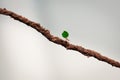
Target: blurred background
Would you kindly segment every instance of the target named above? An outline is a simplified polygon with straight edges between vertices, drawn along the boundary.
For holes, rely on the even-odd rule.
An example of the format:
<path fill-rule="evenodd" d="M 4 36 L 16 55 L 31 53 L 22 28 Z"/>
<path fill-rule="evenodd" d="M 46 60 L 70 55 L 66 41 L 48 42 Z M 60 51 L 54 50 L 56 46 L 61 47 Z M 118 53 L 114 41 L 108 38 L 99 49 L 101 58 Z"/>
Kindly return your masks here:
<path fill-rule="evenodd" d="M 84 56 L 78 52 L 70 50 L 67 50 L 63 47 L 59 45 L 53 43 L 47 40 L 43 35 L 32 28 L 24 24 L 9 17 L 0 14 L 0 80 L 120 80 L 120 69 L 112 66 L 104 62 L 99 61 L 94 58 L 88 58 Z M 63 39 L 61 36 L 62 31 L 64 30 L 68 31 L 70 35 L 68 38 L 70 43 L 83 46 L 83 47 L 94 50 L 101 53 L 101 54 L 109 57 L 120 62 L 120 5 L 120 0 L 0 0 L 0 8 L 5 8 L 23 16 L 35 22 L 39 23 L 47 29 L 49 29 L 54 36 L 57 36 Z"/>

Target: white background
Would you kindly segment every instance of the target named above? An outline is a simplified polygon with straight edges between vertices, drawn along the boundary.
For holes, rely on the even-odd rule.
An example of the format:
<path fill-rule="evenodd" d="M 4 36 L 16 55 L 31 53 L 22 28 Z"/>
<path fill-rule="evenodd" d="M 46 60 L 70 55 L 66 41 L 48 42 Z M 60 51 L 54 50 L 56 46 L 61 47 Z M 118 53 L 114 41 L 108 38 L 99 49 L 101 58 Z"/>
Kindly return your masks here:
<path fill-rule="evenodd" d="M 88 58 L 75 51 L 67 50 L 63 47 L 59 45 L 53 43 L 49 41 L 42 35 L 35 30 L 28 26 L 22 23 L 4 15 L 0 15 L 0 80 L 120 80 L 120 69 L 112 66 L 104 62 L 99 61 L 94 58 Z M 97 51 L 104 55 L 109 57 L 120 62 L 120 5 L 120 0 L 0 0 L 0 7 L 5 8 L 12 11 L 17 13 L 35 22 L 39 23 L 45 27 L 45 28 L 50 30 L 52 34 L 61 38 L 61 34 L 63 30 L 67 30 L 70 35 L 69 37 L 70 43 L 83 46 L 83 47 Z"/>

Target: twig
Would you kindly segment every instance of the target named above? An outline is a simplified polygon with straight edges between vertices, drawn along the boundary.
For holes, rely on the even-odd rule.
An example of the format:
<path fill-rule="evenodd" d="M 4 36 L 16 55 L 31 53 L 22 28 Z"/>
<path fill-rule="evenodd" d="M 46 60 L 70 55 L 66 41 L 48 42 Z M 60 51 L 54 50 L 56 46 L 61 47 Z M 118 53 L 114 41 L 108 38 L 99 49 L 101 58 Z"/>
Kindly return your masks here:
<path fill-rule="evenodd" d="M 64 46 L 66 49 L 73 50 L 77 51 L 84 55 L 89 57 L 93 57 L 101 61 L 103 61 L 113 66 L 120 68 L 120 62 L 114 60 L 102 55 L 99 53 L 93 50 L 87 49 L 81 46 L 76 45 L 72 44 L 67 41 L 63 40 L 58 37 L 53 36 L 50 32 L 50 31 L 44 28 L 39 24 L 35 22 L 31 21 L 24 17 L 22 17 L 22 16 L 15 13 L 4 8 L 2 8 L 4 9 L 0 8 L 0 14 L 6 15 L 12 17 L 12 18 L 21 22 L 29 26 L 30 26 L 35 29 L 48 39 L 50 41 L 57 44 Z"/>

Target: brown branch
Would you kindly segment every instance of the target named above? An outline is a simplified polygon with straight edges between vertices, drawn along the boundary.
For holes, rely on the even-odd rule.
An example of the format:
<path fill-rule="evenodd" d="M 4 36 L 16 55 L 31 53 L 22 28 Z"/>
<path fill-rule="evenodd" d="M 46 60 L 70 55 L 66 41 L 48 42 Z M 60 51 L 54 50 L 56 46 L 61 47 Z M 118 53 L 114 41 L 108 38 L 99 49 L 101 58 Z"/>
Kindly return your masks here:
<path fill-rule="evenodd" d="M 4 8 L 2 8 L 4 9 L 0 8 L 0 14 L 6 15 L 12 17 L 12 18 L 21 22 L 29 26 L 30 26 L 35 29 L 48 39 L 50 41 L 57 44 L 64 46 L 66 49 L 73 50 L 77 51 L 84 55 L 89 57 L 93 57 L 101 61 L 103 61 L 113 66 L 120 68 L 120 62 L 114 60 L 102 55 L 99 53 L 95 51 L 88 49 L 85 48 L 81 46 L 75 45 L 72 44 L 66 41 L 61 39 L 58 37 L 56 37 L 50 34 L 50 31 L 44 28 L 39 24 L 29 20 L 27 18 L 23 17 L 22 16 L 15 13 Z"/>

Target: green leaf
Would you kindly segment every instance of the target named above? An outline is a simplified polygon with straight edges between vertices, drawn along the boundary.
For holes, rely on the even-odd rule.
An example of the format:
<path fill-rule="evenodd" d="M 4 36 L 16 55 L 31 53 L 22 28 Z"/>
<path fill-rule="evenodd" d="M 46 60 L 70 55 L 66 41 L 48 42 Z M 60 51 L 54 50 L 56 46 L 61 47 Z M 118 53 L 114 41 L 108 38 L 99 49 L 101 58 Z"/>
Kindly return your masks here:
<path fill-rule="evenodd" d="M 69 35 L 70 34 L 66 31 L 63 31 L 62 36 L 62 37 L 67 38 Z"/>

